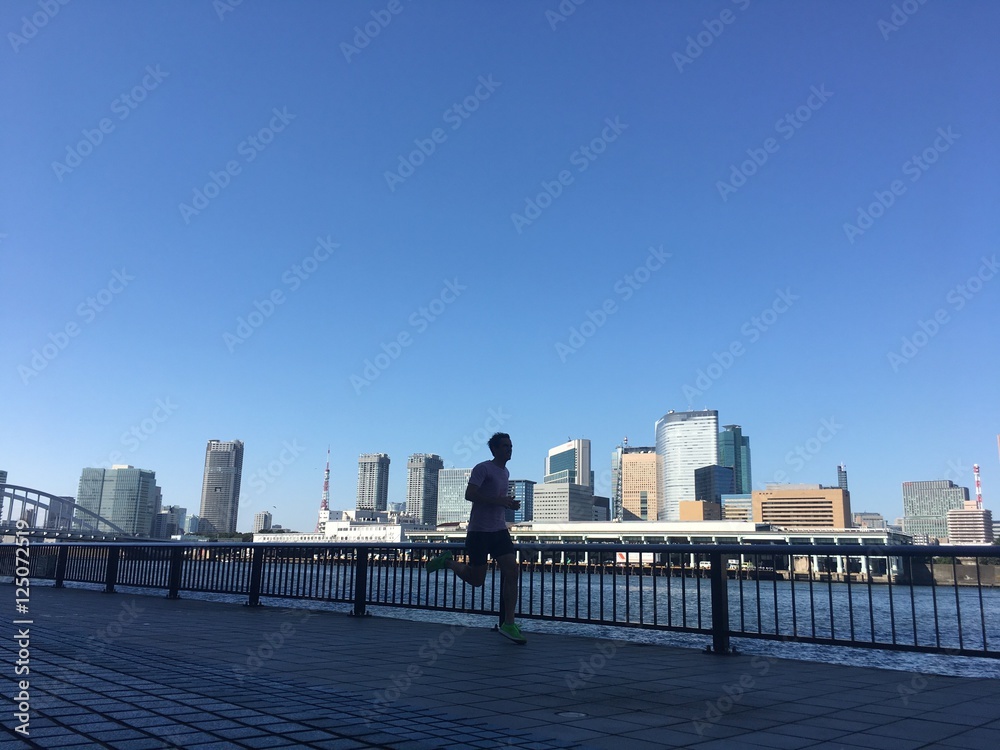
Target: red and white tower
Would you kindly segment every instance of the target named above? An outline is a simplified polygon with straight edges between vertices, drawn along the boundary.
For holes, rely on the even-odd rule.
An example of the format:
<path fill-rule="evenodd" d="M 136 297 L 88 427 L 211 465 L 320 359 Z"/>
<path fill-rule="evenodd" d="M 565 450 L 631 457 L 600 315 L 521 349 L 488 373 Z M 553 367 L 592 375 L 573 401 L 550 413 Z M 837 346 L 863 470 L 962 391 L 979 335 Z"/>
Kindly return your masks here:
<path fill-rule="evenodd" d="M 983 510 L 980 472 L 980 468 L 978 464 L 974 464 L 973 469 L 975 482 L 976 508 L 978 510 Z"/>
<path fill-rule="evenodd" d="M 328 451 L 324 475 L 323 490 L 320 509 L 316 529 L 316 533 L 325 531 L 325 524 L 329 519 L 329 489 L 330 467 L 330 449 L 328 446 Z"/>

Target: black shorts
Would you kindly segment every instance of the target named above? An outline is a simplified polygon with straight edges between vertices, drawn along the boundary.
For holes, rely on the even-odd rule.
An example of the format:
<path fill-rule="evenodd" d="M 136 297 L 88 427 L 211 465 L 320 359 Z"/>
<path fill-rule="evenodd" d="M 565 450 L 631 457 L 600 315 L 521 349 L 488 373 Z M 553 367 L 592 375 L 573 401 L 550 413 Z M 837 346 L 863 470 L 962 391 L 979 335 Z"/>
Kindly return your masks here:
<path fill-rule="evenodd" d="M 471 565 L 487 565 L 487 554 L 496 560 L 502 555 L 515 553 L 513 542 L 507 529 L 491 532 L 479 532 L 473 531 L 467 532 L 465 547 L 469 557 Z"/>

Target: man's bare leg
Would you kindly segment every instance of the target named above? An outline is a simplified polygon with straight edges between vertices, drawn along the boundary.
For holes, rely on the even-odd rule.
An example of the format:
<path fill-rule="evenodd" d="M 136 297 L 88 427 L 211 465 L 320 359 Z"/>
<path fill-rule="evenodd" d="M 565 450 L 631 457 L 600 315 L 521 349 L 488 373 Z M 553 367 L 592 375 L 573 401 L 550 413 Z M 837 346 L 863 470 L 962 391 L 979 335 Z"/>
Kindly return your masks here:
<path fill-rule="evenodd" d="M 482 585 L 485 580 L 487 569 L 487 565 L 471 565 L 450 560 L 445 567 L 449 569 L 462 580 L 474 587 Z"/>
<path fill-rule="evenodd" d="M 503 579 L 503 595 L 504 603 L 503 620 L 504 624 L 514 623 L 519 587 L 519 573 L 515 554 L 509 553 L 500 557 L 498 561 Z"/>

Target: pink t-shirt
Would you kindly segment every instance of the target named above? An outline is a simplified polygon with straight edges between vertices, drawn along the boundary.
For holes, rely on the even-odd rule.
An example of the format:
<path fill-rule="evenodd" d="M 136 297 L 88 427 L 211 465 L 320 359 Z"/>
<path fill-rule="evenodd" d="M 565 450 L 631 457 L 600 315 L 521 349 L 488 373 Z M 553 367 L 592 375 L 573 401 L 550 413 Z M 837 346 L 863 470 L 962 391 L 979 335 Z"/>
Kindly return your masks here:
<path fill-rule="evenodd" d="M 500 467 L 492 461 L 485 461 L 475 466 L 470 475 L 469 484 L 476 486 L 488 497 L 506 496 L 508 491 L 509 471 L 504 467 Z M 505 516 L 507 509 L 503 506 L 473 502 L 468 527 L 468 531 L 487 532 L 505 530 L 507 526 Z"/>

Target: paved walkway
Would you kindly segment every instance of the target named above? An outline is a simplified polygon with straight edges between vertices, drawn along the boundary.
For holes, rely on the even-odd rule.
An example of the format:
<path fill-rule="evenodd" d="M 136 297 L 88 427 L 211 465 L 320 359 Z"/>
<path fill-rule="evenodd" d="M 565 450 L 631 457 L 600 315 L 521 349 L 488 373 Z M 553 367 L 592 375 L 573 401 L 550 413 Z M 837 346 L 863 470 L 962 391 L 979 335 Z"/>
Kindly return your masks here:
<path fill-rule="evenodd" d="M 30 662 L 30 740 L 18 739 L 10 709 L 4 715 L 0 747 L 213 748 L 622 748 L 638 750 L 675 747 L 720 748 L 991 748 L 1000 748 L 1000 680 L 947 677 L 748 656 L 711 656 L 692 650 L 532 632 L 532 622 L 526 621 L 527 647 L 510 643 L 484 625 L 472 628 L 270 606 L 255 608 L 203 601 L 35 587 L 31 589 Z M 5 695 L 12 698 L 17 645 L 3 638 Z M 13 586 L 0 587 L 13 600 Z"/>

